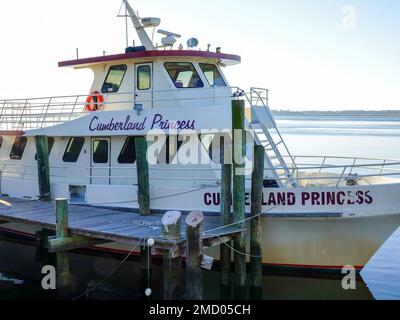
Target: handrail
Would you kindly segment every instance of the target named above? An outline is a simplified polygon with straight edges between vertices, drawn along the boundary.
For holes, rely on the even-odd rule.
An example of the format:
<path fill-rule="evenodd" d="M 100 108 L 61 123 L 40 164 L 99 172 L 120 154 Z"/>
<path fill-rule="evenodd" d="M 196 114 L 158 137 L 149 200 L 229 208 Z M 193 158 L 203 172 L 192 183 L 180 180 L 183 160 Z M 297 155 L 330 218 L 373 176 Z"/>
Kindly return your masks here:
<path fill-rule="evenodd" d="M 0 100 L 0 128 L 17 130 L 34 129 L 55 125 L 81 117 L 88 114 L 85 108 L 87 95 L 57 96 L 23 99 L 12 99 Z M 216 103 L 218 99 L 231 99 L 233 90 L 238 90 L 238 87 L 214 87 L 210 88 L 194 88 L 159 90 L 151 90 L 152 95 L 152 99 L 138 99 L 134 92 L 125 92 L 106 94 L 104 106 L 112 106 L 119 105 L 132 106 L 136 103 L 156 102 L 165 103 L 173 101 L 204 101 L 212 99 Z M 198 96 L 187 97 L 187 93 L 197 93 Z M 221 91 L 221 95 L 216 93 Z M 163 95 L 163 93 L 168 93 L 168 95 Z M 109 99 L 113 96 L 113 100 Z M 205 92 L 207 94 L 200 94 Z"/>
<path fill-rule="evenodd" d="M 331 159 L 341 159 L 346 160 L 344 159 L 351 160 L 355 159 L 355 157 L 339 156 L 335 156 L 327 155 L 329 156 L 317 155 L 295 155 L 296 158 L 317 158 L 324 159 L 322 158 Z M 385 159 L 381 158 L 365 157 L 356 157 L 356 159 L 361 160 L 366 160 L 385 161 L 393 161 L 400 162 L 400 159 Z"/>

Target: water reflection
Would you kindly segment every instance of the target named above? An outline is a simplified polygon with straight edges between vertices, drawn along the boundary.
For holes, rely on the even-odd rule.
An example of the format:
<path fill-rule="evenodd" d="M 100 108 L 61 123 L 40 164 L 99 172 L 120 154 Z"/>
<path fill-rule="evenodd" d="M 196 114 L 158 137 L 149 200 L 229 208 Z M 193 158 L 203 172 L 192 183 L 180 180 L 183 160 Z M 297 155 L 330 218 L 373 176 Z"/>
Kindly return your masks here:
<path fill-rule="evenodd" d="M 128 261 L 121 266 L 119 270 L 98 287 L 97 285 L 113 271 L 120 260 L 104 256 L 102 257 L 74 253 L 70 255 L 72 276 L 72 287 L 75 297 L 83 294 L 79 299 L 143 299 L 143 286 L 140 275 L 140 264 L 136 261 Z M 341 279 L 335 278 L 322 278 L 272 274 L 268 274 L 263 277 L 263 291 L 249 288 L 239 291 L 241 298 L 263 299 L 267 300 L 294 299 L 372 299 L 372 295 L 362 281 L 358 281 L 356 290 L 344 291 L 341 286 Z M 41 288 L 41 268 L 44 262 L 36 261 L 37 251 L 35 246 L 10 242 L 0 241 L 0 299 L 55 299 L 55 292 L 45 291 Z M 220 288 L 219 283 L 220 272 L 214 272 L 204 271 L 204 287 L 205 299 L 215 300 L 224 299 L 234 299 L 238 291 L 232 288 Z M 162 266 L 155 260 L 151 278 L 152 299 L 162 299 Z M 90 289 L 96 286 L 95 291 Z M 88 287 L 90 292 L 86 294 Z"/>

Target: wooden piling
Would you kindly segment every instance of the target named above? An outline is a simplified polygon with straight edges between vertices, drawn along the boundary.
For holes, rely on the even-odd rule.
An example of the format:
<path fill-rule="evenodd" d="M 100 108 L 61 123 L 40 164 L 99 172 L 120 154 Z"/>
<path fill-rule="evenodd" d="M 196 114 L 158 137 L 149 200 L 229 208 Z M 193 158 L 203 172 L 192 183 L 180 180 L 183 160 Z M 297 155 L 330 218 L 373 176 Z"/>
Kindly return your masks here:
<path fill-rule="evenodd" d="M 245 171 L 244 173 L 245 165 L 244 159 L 245 153 L 245 115 L 244 100 L 232 100 L 232 116 L 233 156 L 233 222 L 235 223 L 242 222 L 237 225 L 244 228 L 245 210 Z M 234 238 L 234 246 L 235 250 L 234 257 L 235 291 L 238 298 L 242 298 L 245 293 L 246 281 L 246 258 L 245 254 L 246 250 L 246 241 L 244 232 Z"/>
<path fill-rule="evenodd" d="M 187 248 L 186 271 L 186 294 L 187 300 L 203 300 L 203 275 L 201 267 L 201 261 L 203 250 L 203 232 L 204 216 L 202 212 L 196 211 L 189 214 L 186 219 Z"/>
<path fill-rule="evenodd" d="M 51 265 L 56 266 L 56 256 L 55 254 L 50 252 L 48 243 L 50 238 L 55 236 L 55 230 L 43 229 L 42 230 L 35 233 L 36 243 L 35 261 L 42 263 L 43 267 L 45 265 Z"/>
<path fill-rule="evenodd" d="M 39 194 L 40 200 L 45 201 L 51 201 L 50 186 L 49 159 L 49 155 L 48 136 L 35 136 L 35 140 L 37 155 L 38 180 L 39 184 Z"/>
<path fill-rule="evenodd" d="M 170 250 L 165 250 L 163 254 L 163 266 L 164 288 L 164 300 L 175 300 L 180 298 L 181 292 L 181 277 L 182 263 L 179 251 L 179 247 L 172 245 Z M 161 220 L 163 237 L 166 240 L 177 240 L 181 239 L 181 213 L 177 211 L 170 211 L 165 214 Z"/>
<path fill-rule="evenodd" d="M 57 252 L 57 290 L 60 298 L 64 299 L 68 298 L 71 282 L 70 268 L 69 261 L 69 257 L 67 252 Z M 57 239 L 61 239 L 69 237 L 68 226 L 68 203 L 67 199 L 56 199 L 56 235 Z"/>
<path fill-rule="evenodd" d="M 139 213 L 144 216 L 150 215 L 150 202 L 149 179 L 149 173 L 147 157 L 147 142 L 145 137 L 135 137 L 136 162 L 137 169 L 138 191 Z"/>
<path fill-rule="evenodd" d="M 151 214 L 150 207 L 149 175 L 148 163 L 147 158 L 147 142 L 145 137 L 135 137 L 136 162 L 137 170 L 138 192 L 138 197 L 139 211 L 140 215 L 147 216 Z M 141 257 L 140 261 L 141 279 L 141 288 L 143 293 L 149 286 L 149 274 L 151 271 L 151 247 L 144 245 L 146 246 L 141 246 Z"/>
<path fill-rule="evenodd" d="M 262 223 L 261 221 L 262 205 L 264 171 L 264 166 L 265 152 L 263 146 L 254 144 L 254 167 L 252 175 L 251 211 L 251 215 L 254 217 L 251 221 L 250 236 L 250 252 L 251 256 L 250 261 L 250 284 L 253 293 L 260 292 L 262 287 L 262 249 L 261 245 L 262 237 Z M 256 299 L 260 297 L 252 297 Z"/>
<path fill-rule="evenodd" d="M 221 157 L 220 155 L 221 163 L 221 225 L 230 225 L 232 220 L 231 217 L 232 189 L 232 168 L 231 159 L 227 159 L 224 155 L 228 148 L 228 144 L 225 139 L 221 145 Z M 231 240 L 227 243 L 221 245 L 220 250 L 221 285 L 222 287 L 221 292 L 229 292 L 229 288 L 231 284 L 231 266 L 232 252 L 229 246 L 231 245 Z"/>

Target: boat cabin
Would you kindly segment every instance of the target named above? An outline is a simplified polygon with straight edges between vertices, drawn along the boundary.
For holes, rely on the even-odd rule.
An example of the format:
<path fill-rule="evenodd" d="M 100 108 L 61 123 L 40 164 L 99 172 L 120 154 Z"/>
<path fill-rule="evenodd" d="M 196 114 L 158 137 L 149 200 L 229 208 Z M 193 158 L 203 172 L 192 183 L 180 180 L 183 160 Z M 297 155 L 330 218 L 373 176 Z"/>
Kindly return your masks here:
<path fill-rule="evenodd" d="M 160 108 L 192 107 L 226 103 L 233 93 L 222 70 L 223 67 L 240 63 L 240 56 L 207 51 L 181 50 L 154 50 L 148 51 L 143 47 L 133 47 L 127 49 L 127 53 L 114 55 L 60 62 L 59 67 L 90 68 L 94 74 L 94 80 L 90 93 L 95 93 L 106 103 L 102 103 L 101 110 L 108 111 L 137 108 L 145 109 Z"/>

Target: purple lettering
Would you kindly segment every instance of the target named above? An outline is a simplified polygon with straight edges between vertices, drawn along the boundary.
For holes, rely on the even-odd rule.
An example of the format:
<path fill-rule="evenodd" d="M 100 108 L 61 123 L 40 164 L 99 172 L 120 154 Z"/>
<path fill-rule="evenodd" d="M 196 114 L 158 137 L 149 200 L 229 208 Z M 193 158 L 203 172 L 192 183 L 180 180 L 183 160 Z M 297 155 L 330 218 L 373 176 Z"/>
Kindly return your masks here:
<path fill-rule="evenodd" d="M 345 202 L 344 197 L 346 197 L 346 193 L 344 192 L 338 192 L 337 195 L 337 204 L 342 205 L 344 205 Z"/>
<path fill-rule="evenodd" d="M 210 193 L 205 193 L 204 196 L 204 201 L 205 205 L 210 206 L 212 204 L 211 197 L 212 197 Z"/>
<path fill-rule="evenodd" d="M 310 201 L 311 196 L 310 193 L 304 192 L 302 194 L 302 204 L 303 206 L 307 204 L 306 203 L 309 199 Z"/>
<path fill-rule="evenodd" d="M 368 204 L 372 204 L 373 202 L 373 198 L 369 195 L 370 191 L 366 191 L 368 192 L 365 192 L 365 202 Z"/>

